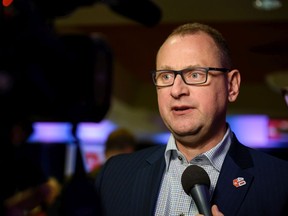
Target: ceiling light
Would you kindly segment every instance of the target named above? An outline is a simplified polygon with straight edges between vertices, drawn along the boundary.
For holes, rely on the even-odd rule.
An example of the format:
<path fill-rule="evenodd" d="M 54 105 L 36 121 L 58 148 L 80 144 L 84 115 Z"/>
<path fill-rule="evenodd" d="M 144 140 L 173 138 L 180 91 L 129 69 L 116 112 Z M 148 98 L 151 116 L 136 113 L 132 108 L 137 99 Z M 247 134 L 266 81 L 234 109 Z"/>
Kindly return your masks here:
<path fill-rule="evenodd" d="M 258 8 L 256 9 L 265 10 L 272 10 L 280 8 L 282 5 L 282 3 L 278 0 L 255 0 L 253 3 L 254 7 Z"/>

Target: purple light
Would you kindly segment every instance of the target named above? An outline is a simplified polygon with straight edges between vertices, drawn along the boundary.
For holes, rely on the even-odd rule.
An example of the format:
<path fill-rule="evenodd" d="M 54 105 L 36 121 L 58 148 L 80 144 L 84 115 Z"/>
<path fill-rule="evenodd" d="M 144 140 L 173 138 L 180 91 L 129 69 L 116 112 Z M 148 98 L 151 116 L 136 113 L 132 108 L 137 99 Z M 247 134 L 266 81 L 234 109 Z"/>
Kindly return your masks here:
<path fill-rule="evenodd" d="M 241 142 L 245 145 L 249 146 L 253 148 L 263 148 L 272 147 L 274 146 L 269 146 L 269 132 L 268 127 L 269 121 L 269 117 L 265 115 L 231 115 L 227 117 L 227 122 L 230 124 L 231 128 L 235 133 L 240 142 Z"/>
<path fill-rule="evenodd" d="M 81 142 L 94 142 L 99 143 L 104 142 L 110 133 L 111 132 L 118 127 L 117 126 L 115 123 L 114 123 L 108 120 L 103 120 L 102 122 L 98 123 L 79 123 L 77 128 L 76 135 Z"/>
<path fill-rule="evenodd" d="M 34 131 L 30 138 L 29 137 L 28 141 L 34 143 L 34 142 L 49 143 L 55 143 L 57 142 L 62 143 L 73 142 L 74 138 L 72 132 L 72 124 L 63 122 L 64 123 L 54 122 L 37 122 L 33 124 Z"/>
<path fill-rule="evenodd" d="M 28 140 L 29 142 L 34 143 L 38 142 L 41 143 L 70 143 L 75 141 L 75 138 L 72 133 L 72 129 L 73 125 L 71 123 L 63 122 L 37 122 L 33 124 L 34 131 Z M 99 123 L 78 123 L 77 128 L 76 135 L 80 142 L 96 143 L 101 144 L 105 141 L 107 137 L 112 130 L 116 129 L 117 125 L 110 121 L 106 120 Z"/>
<path fill-rule="evenodd" d="M 165 133 L 161 133 L 154 135 L 151 136 L 151 140 L 155 143 L 160 144 L 167 144 L 168 140 L 170 136 L 170 132 L 163 132 Z"/>

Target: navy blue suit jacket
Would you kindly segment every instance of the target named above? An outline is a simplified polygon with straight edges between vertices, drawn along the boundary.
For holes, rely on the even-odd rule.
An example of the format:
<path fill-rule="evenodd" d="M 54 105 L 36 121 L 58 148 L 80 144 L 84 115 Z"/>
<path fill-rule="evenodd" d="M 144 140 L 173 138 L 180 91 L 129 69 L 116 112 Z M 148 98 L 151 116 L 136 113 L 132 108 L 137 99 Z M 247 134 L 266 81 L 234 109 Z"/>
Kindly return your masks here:
<path fill-rule="evenodd" d="M 239 143 L 234 135 L 230 149 L 224 161 L 211 203 L 217 204 L 220 210 L 227 216 L 283 216 L 288 215 L 288 162 L 279 159 L 247 147 Z M 154 214 L 162 177 L 165 167 L 165 163 L 164 156 L 165 146 L 157 146 L 149 148 L 130 154 L 116 156 L 107 161 L 97 178 L 96 187 L 99 198 L 97 205 L 98 209 L 102 211 L 99 215 L 112 216 L 149 216 Z M 239 187 L 233 186 L 233 180 L 239 177 L 244 178 L 246 184 Z"/>

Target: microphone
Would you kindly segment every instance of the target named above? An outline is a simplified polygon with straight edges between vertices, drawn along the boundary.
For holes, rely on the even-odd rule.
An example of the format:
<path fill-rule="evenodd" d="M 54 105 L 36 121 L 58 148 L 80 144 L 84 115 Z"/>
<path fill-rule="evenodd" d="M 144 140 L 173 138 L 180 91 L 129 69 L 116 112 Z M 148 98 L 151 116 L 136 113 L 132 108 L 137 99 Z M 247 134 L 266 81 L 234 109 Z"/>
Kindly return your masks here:
<path fill-rule="evenodd" d="M 182 175 L 181 180 L 182 186 L 186 194 L 192 197 L 198 209 L 199 213 L 204 215 L 205 216 L 212 216 L 210 201 L 209 192 L 210 183 L 210 179 L 206 171 L 202 168 L 196 165 L 189 165 L 184 171 Z"/>

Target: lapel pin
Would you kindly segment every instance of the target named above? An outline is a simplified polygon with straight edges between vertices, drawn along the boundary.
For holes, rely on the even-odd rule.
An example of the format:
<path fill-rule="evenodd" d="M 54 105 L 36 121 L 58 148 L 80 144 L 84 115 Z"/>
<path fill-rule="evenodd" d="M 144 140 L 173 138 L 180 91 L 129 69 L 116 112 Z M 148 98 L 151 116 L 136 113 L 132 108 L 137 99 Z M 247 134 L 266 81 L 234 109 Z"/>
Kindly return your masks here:
<path fill-rule="evenodd" d="M 246 184 L 246 182 L 243 177 L 239 177 L 233 180 L 233 185 L 237 188 L 242 186 Z"/>

